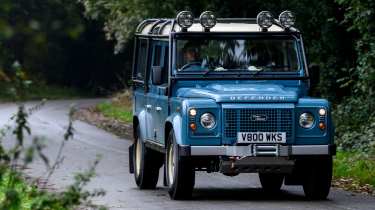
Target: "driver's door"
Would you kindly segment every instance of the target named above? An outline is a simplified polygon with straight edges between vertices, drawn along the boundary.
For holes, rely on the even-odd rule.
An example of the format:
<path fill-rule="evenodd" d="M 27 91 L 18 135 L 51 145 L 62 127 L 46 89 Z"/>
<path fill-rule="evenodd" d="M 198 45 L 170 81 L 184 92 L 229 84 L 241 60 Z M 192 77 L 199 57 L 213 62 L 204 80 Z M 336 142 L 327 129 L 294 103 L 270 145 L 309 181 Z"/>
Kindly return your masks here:
<path fill-rule="evenodd" d="M 152 70 L 154 66 L 163 68 L 163 64 L 165 58 L 164 52 L 166 47 L 163 41 L 151 41 L 151 53 L 150 72 L 149 83 L 147 97 L 148 112 L 149 112 L 148 126 L 149 134 L 148 139 L 154 141 L 158 143 L 162 143 L 164 138 L 163 133 L 164 121 L 168 111 L 166 91 L 167 85 L 166 83 L 159 85 L 154 85 L 152 82 Z M 163 75 L 167 76 L 167 72 Z"/>
<path fill-rule="evenodd" d="M 162 70 L 162 84 L 158 85 L 155 85 L 154 90 L 155 104 L 156 106 L 152 115 L 153 117 L 154 131 L 155 131 L 154 135 L 155 141 L 161 144 L 164 144 L 165 135 L 169 135 L 164 133 L 165 127 L 165 122 L 169 112 L 168 107 L 168 95 L 167 97 L 168 80 L 169 54 L 168 41 L 162 41 L 158 43 L 162 46 L 155 49 L 160 52 L 157 53 L 161 53 L 160 62 L 155 66 L 159 66 Z"/>

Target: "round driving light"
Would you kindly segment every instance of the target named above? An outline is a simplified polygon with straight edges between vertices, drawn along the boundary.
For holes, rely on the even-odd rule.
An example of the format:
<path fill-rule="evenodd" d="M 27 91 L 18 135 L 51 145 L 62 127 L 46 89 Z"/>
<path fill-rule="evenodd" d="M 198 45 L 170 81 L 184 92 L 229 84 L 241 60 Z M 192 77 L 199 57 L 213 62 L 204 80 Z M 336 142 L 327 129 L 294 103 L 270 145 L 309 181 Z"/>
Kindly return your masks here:
<path fill-rule="evenodd" d="M 319 110 L 319 115 L 324 116 L 326 115 L 326 110 L 322 108 L 320 109 Z"/>
<path fill-rule="evenodd" d="M 181 28 L 186 29 L 192 26 L 194 22 L 194 18 L 192 12 L 188 11 L 182 11 L 177 15 L 176 20 L 178 24 Z"/>
<path fill-rule="evenodd" d="M 284 26 L 284 27 L 288 29 L 288 28 L 292 27 L 295 23 L 296 19 L 295 15 L 290 11 L 287 10 L 287 11 L 282 12 L 279 16 L 279 20 L 280 24 Z"/>
<path fill-rule="evenodd" d="M 189 115 L 192 116 L 196 116 L 197 114 L 197 110 L 193 108 L 189 110 Z"/>
<path fill-rule="evenodd" d="M 314 122 L 314 116 L 310 113 L 304 113 L 300 115 L 299 122 L 300 126 L 304 128 L 311 128 L 313 126 Z"/>
<path fill-rule="evenodd" d="M 200 122 L 202 126 L 203 127 L 209 129 L 211 129 L 215 127 L 216 123 L 214 115 L 210 113 L 205 113 L 201 115 Z"/>
<path fill-rule="evenodd" d="M 273 15 L 268 11 L 264 11 L 260 12 L 257 16 L 257 24 L 264 30 L 265 30 L 272 26 L 274 20 L 273 19 Z"/>
<path fill-rule="evenodd" d="M 203 12 L 200 16 L 200 22 L 202 26 L 206 29 L 208 29 L 213 28 L 216 24 L 216 17 L 213 12 L 209 11 L 207 11 Z"/>

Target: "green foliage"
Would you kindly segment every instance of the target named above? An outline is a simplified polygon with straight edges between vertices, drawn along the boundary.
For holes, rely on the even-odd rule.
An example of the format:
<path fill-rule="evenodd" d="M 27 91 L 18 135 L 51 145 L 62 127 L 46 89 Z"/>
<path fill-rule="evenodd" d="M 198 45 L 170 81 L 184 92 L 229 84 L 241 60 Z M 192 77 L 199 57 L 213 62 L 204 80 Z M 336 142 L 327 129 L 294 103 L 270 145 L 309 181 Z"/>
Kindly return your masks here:
<path fill-rule="evenodd" d="M 105 0 L 77 0 L 85 6 L 85 15 L 90 18 L 96 20 L 100 20 L 105 22 L 104 29 L 106 31 L 107 39 L 116 41 L 115 53 L 120 52 L 131 39 L 137 25 L 141 21 L 146 17 L 174 17 L 178 10 L 182 10 L 186 7 L 195 8 L 203 8 L 208 4 L 209 0 L 197 1 L 188 1 L 176 0 L 178 1 L 167 0 L 162 2 L 158 1 L 144 0 L 115 0 L 111 1 Z"/>
<path fill-rule="evenodd" d="M 27 80 L 25 73 L 22 68 L 20 64 L 16 61 L 17 62 L 14 62 L 11 68 L 12 71 L 7 74 L 3 73 L 4 78 L 6 78 L 6 81 L 1 81 L 1 77 L 0 80 L 0 86 L 2 89 L 2 93 L 0 93 L 1 98 L 10 98 L 16 100 L 23 100 L 32 82 L 29 80 Z"/>
<path fill-rule="evenodd" d="M 352 84 L 351 95 L 344 100 L 337 108 L 335 114 L 336 120 L 340 122 L 337 127 L 337 133 L 340 145 L 345 149 L 349 149 L 354 148 L 362 151 L 366 153 L 375 152 L 375 32 L 375 2 L 370 0 L 337 0 L 338 3 L 345 8 L 345 17 L 341 24 L 348 26 L 347 30 L 356 33 L 358 37 L 355 41 L 356 59 L 356 64 L 352 67 L 350 77 L 343 78 L 344 84 Z"/>
<path fill-rule="evenodd" d="M 39 100 L 46 99 L 50 100 L 65 99 L 72 99 L 92 96 L 92 94 L 88 91 L 70 87 L 58 86 L 54 85 L 38 84 L 34 84 L 28 88 L 24 100 Z M 11 84 L 7 83 L 0 83 L 0 89 L 4 91 L 0 91 L 0 101 L 10 101 L 15 100 L 12 88 L 11 89 Z"/>
<path fill-rule="evenodd" d="M 351 152 L 338 152 L 334 161 L 334 178 L 353 178 L 361 184 L 370 184 L 375 188 L 375 160 L 363 155 L 359 153 Z"/>
<path fill-rule="evenodd" d="M 0 91 L 0 100 L 10 101 L 31 100 L 54 99 L 79 98 L 78 97 L 90 96 L 87 92 L 73 88 L 49 85 L 39 82 L 35 84 L 30 80 L 27 77 L 25 72 L 18 62 L 16 62 L 12 65 L 10 73 L 4 74 L 4 78 L 6 77 L 8 81 L 1 81 L 0 77 L 0 89 L 3 91 Z"/>
<path fill-rule="evenodd" d="M 105 102 L 97 105 L 96 107 L 104 116 L 118 120 L 122 122 L 128 123 L 132 123 L 133 119 L 133 114 L 131 108 L 131 107 L 126 106 L 122 106 L 107 102 Z"/>
<path fill-rule="evenodd" d="M 58 71 L 62 71 L 61 67 L 53 66 L 59 63 L 57 54 L 61 51 L 65 40 L 75 40 L 79 37 L 83 30 L 84 24 L 73 1 L 57 0 L 42 1 L 40 0 L 3 0 L 0 7 L 0 22 L 6 30 L 0 36 L 0 49 L 4 56 L 0 56 L 0 62 L 1 66 L 5 71 L 9 70 L 10 66 L 14 61 L 19 60 L 23 66 L 27 68 L 27 73 L 34 76 L 45 75 L 51 78 L 61 76 Z"/>
<path fill-rule="evenodd" d="M 57 167 L 61 164 L 63 159 L 62 154 L 65 143 L 73 138 L 74 132 L 72 116 L 74 111 L 72 108 L 69 115 L 70 117 L 67 128 L 55 159 L 51 165 L 48 158 L 43 152 L 44 145 L 39 138 L 34 138 L 31 143 L 26 144 L 26 140 L 31 139 L 32 132 L 28 120 L 29 116 L 42 107 L 44 102 L 30 108 L 26 108 L 21 102 L 25 98 L 27 87 L 31 84 L 24 80 L 23 72 L 19 66 L 10 83 L 14 84 L 14 97 L 19 105 L 17 113 L 10 119 L 9 124 L 0 129 L 0 143 L 6 138 L 15 139 L 14 146 L 7 148 L 0 144 L 0 210 L 61 210 L 73 209 L 84 206 L 93 209 L 104 209 L 104 207 L 94 205 L 91 201 L 92 197 L 103 196 L 105 191 L 100 190 L 88 191 L 84 189 L 90 181 L 95 175 L 95 169 L 99 162 L 99 158 L 97 158 L 88 171 L 75 174 L 75 182 L 60 192 L 54 193 L 39 189 L 39 187 L 44 188 L 53 174 Z M 31 163 L 36 155 L 45 163 L 47 170 L 45 177 L 39 177 L 44 180 L 45 185 L 29 183 L 22 177 L 22 169 L 26 168 Z"/>
<path fill-rule="evenodd" d="M 124 71 L 123 55 L 119 56 L 113 56 L 113 48 L 110 42 L 107 43 L 99 25 L 93 21 L 88 21 L 83 17 L 81 6 L 74 0 L 2 0 L 0 6 L 0 84 L 10 80 L 9 75 L 14 74 L 12 66 L 15 61 L 22 65 L 25 78 L 35 81 L 39 84 L 44 85 L 44 84 L 57 86 L 72 87 L 97 91 L 101 88 L 115 88 L 121 85 L 113 85 L 118 80 L 117 75 Z"/>
<path fill-rule="evenodd" d="M 35 189 L 32 187 L 24 183 L 19 174 L 13 173 L 10 171 L 1 171 L 2 175 L 0 183 L 0 209 L 30 209 L 32 199 L 28 195 L 32 194 Z M 8 185 L 11 181 L 12 179 L 13 185 L 12 183 L 13 187 L 11 190 Z"/>
<path fill-rule="evenodd" d="M 75 183 L 62 192 L 58 193 L 53 193 L 45 191 L 39 190 L 37 186 L 26 182 L 20 173 L 8 170 L 1 171 L 0 190 L 0 209 L 3 210 L 69 210 L 82 204 L 88 207 L 93 207 L 93 209 L 106 209 L 103 207 L 97 207 L 87 200 L 91 197 L 100 196 L 105 193 L 101 191 L 87 192 L 83 188 L 95 174 L 94 171 L 97 164 L 96 161 L 90 170 L 86 172 L 75 175 Z"/>

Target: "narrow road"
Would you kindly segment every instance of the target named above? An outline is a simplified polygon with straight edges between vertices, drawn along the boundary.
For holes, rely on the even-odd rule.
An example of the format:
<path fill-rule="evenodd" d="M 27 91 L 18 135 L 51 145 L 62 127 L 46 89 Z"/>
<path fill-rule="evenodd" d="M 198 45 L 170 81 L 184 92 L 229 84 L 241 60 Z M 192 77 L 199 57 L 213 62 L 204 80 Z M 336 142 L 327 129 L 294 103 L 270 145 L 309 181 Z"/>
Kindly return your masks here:
<path fill-rule="evenodd" d="M 88 185 L 90 189 L 103 188 L 106 192 L 106 196 L 95 199 L 95 203 L 107 205 L 110 209 L 153 210 L 199 209 L 210 210 L 247 209 L 268 210 L 275 209 L 280 210 L 303 209 L 358 209 L 362 210 L 369 209 L 375 210 L 375 197 L 355 194 L 338 189 L 332 189 L 328 200 L 314 202 L 304 200 L 303 192 L 301 187 L 289 187 L 284 186 L 281 194 L 277 196 L 272 196 L 265 194 L 261 191 L 259 182 L 256 174 L 244 174 L 234 177 L 227 177 L 217 173 L 210 174 L 204 173 L 197 173 L 196 186 L 193 196 L 193 200 L 187 201 L 170 201 L 166 188 L 162 186 L 160 177 L 157 190 L 138 190 L 133 179 L 133 175 L 128 173 L 128 154 L 127 149 L 130 144 L 129 140 L 121 139 L 96 127 L 77 121 L 74 124 L 75 132 L 74 139 L 68 142 L 64 150 L 65 161 L 52 177 L 51 181 L 52 187 L 58 190 L 72 183 L 73 173 L 86 169 L 95 159 L 97 155 L 101 155 L 102 159 L 97 169 L 98 176 Z M 101 100 L 78 100 L 50 101 L 40 110 L 35 113 L 29 118 L 33 136 L 45 136 L 47 147 L 44 151 L 50 159 L 54 159 L 68 123 L 68 112 L 71 104 L 81 107 L 93 105 Z M 16 110 L 16 104 L 0 103 L 0 127 L 7 123 L 9 118 Z M 35 161 L 27 172 L 36 177 L 45 174 L 45 167 L 41 161 Z M 7 135 L 5 144 L 10 144 L 13 138 Z M 32 106 L 37 103 L 31 102 L 27 106 Z"/>

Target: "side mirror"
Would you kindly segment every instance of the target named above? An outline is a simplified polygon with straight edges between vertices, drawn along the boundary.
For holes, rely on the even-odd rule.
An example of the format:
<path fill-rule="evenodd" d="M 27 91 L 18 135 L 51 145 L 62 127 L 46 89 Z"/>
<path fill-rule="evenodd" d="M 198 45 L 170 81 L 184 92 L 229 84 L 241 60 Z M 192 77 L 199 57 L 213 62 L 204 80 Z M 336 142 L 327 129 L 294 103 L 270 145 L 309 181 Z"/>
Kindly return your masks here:
<path fill-rule="evenodd" d="M 153 66 L 152 69 L 152 84 L 155 85 L 159 85 L 163 84 L 162 75 L 162 70 L 161 66 Z"/>
<path fill-rule="evenodd" d="M 318 64 L 311 64 L 309 67 L 310 86 L 310 89 L 312 89 L 316 88 L 320 81 L 320 68 Z"/>

